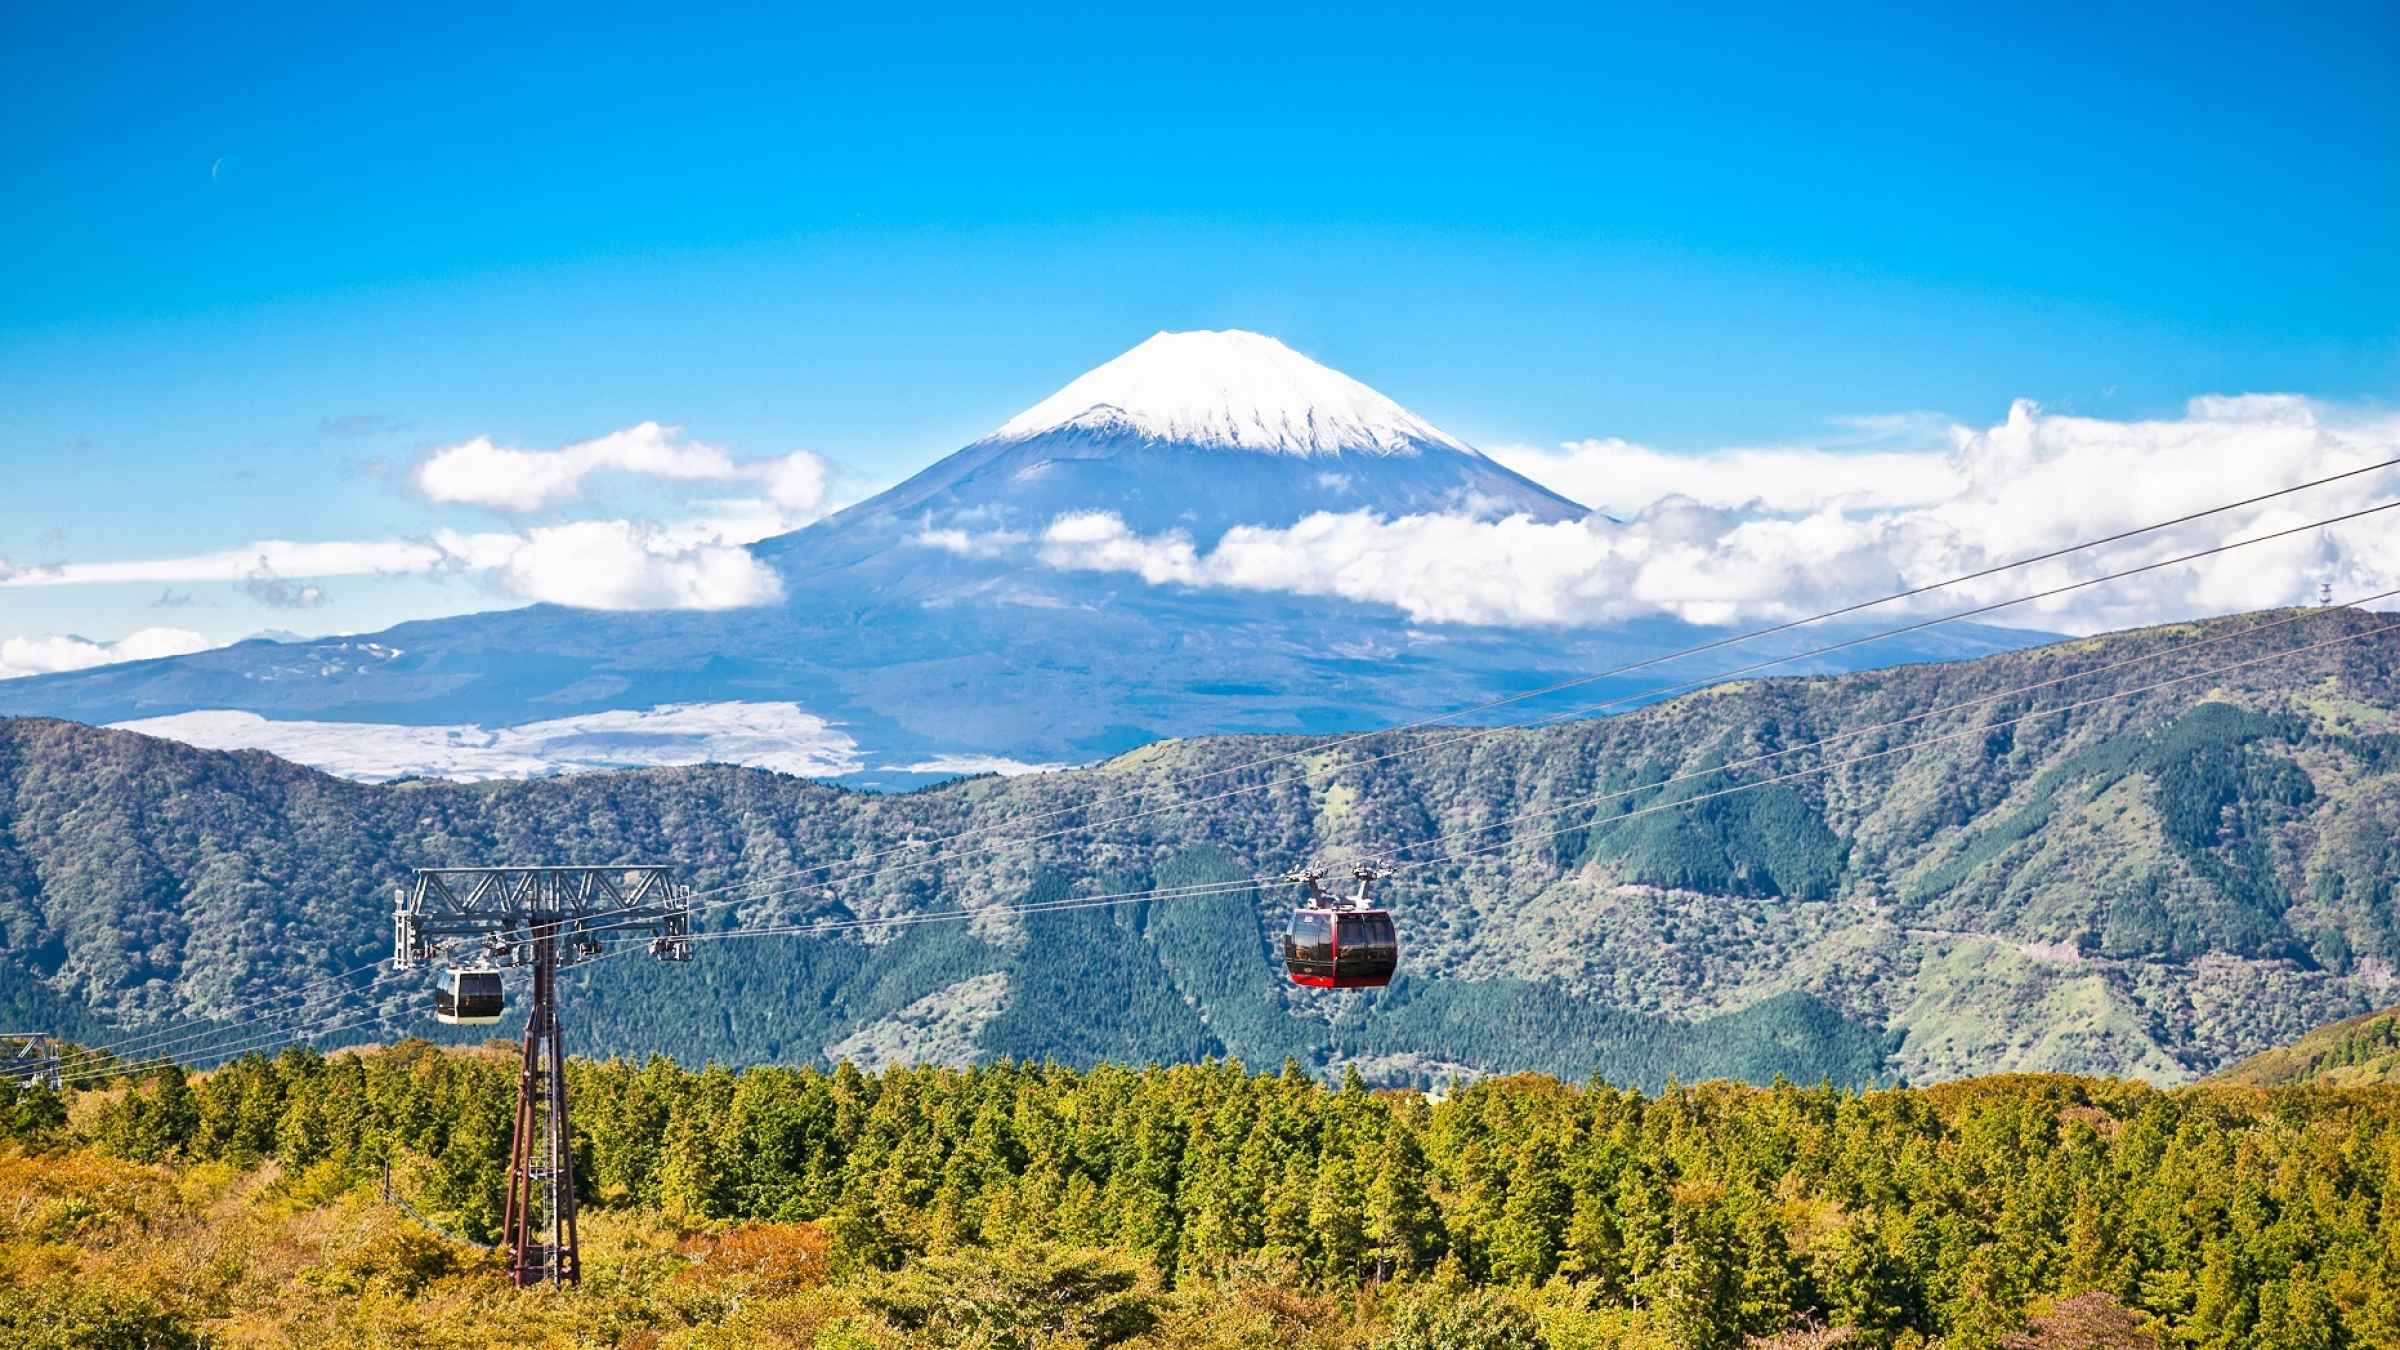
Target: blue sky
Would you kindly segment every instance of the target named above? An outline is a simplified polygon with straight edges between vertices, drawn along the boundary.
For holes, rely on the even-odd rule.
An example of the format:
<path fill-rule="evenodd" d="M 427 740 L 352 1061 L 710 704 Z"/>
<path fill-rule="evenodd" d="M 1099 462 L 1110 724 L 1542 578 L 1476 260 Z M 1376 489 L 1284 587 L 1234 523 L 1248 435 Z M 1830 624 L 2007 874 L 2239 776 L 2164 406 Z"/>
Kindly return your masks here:
<path fill-rule="evenodd" d="M 1276 334 L 1482 445 L 1544 445 L 1612 435 L 1672 451 L 1825 441 L 1839 418 L 1926 410 L 1989 426 L 2018 398 L 2107 419 L 2172 415 L 2197 394 L 2278 391 L 2372 407 L 2400 392 L 2400 19 L 2388 4 L 2277 10 L 1861 10 L 1295 12 L 753 13 L 508 9 L 451 15 L 10 9 L 0 20 L 0 174 L 10 186 L 0 231 L 0 473 L 10 485 L 0 555 L 17 567 L 234 549 L 253 539 L 374 539 L 501 526 L 404 491 L 405 465 L 467 437 L 546 448 L 656 419 L 746 459 L 812 449 L 833 464 L 837 497 L 896 480 L 1159 328 L 1243 326 Z M 227 586 L 119 585 L 0 590 L 0 637 L 71 632 L 106 639 L 166 620 L 224 639 L 255 628 L 344 629 L 497 602 L 475 585 L 420 577 L 326 582 L 327 604 L 296 612 Z M 620 484 L 584 507 L 639 514 L 645 490 Z"/>

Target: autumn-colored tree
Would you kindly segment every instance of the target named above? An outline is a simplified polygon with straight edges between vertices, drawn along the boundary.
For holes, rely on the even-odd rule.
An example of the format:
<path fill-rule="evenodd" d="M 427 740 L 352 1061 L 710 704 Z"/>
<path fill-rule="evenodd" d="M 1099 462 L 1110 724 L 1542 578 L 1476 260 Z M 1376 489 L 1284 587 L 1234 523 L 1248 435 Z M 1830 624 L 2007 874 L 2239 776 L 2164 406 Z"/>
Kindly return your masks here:
<path fill-rule="evenodd" d="M 866 1295 L 864 1304 L 917 1344 L 1015 1350 L 1054 1345 L 1111 1346 L 1147 1332 L 1157 1319 L 1156 1296 L 1144 1289 L 1140 1268 L 1120 1255 L 1034 1246 L 996 1249 L 972 1255 L 934 1256 L 914 1264 Z"/>
<path fill-rule="evenodd" d="M 1080 1070 L 1051 1066 L 691 1069 L 654 1062 L 570 1065 L 588 1217 L 663 1224 L 716 1240 L 750 1225 L 822 1230 L 832 1289 L 869 1289 L 895 1270 L 1006 1249 L 1112 1250 L 1174 1301 L 1278 1283 L 1303 1300 L 1329 1299 L 1380 1331 L 1429 1289 L 1456 1303 L 1485 1288 L 1502 1304 L 1560 1319 L 1560 1336 L 1727 1346 L 1813 1327 L 1871 1344 L 1997 1345 L 2100 1298 L 2166 1344 L 2367 1346 L 2400 1341 L 2400 1092 L 2181 1088 L 2037 1076 L 1865 1092 L 1709 1083 L 1653 1095 L 1527 1076 L 1466 1085 L 1441 1101 L 1217 1064 Z M 144 1231 L 128 1214 L 181 1203 L 170 1185 L 128 1212 L 114 1196 L 165 1185 L 175 1168 L 279 1166 L 281 1203 L 310 1206 L 393 1165 L 403 1197 L 437 1230 L 488 1243 L 497 1230 L 515 1087 L 507 1057 L 409 1044 L 368 1055 L 250 1057 L 206 1073 L 87 1079 L 64 1096 L 10 1084 L 0 1179 L 80 1175 L 48 1163 L 88 1148 L 122 1159 L 108 1183 L 0 1208 L 0 1245 Z M 790 1327 L 833 1327 L 842 1298 L 805 1291 Z M 396 1256 L 360 1279 L 386 1292 L 414 1266 Z"/>

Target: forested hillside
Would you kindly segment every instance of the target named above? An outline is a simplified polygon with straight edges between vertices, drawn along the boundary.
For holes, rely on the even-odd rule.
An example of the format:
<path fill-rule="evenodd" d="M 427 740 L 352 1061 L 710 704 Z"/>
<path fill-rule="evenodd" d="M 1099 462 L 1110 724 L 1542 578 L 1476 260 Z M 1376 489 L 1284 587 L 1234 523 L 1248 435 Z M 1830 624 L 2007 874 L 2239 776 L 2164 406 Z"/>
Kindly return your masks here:
<path fill-rule="evenodd" d="M 2345 1087 L 2400 1082 L 2400 1007 L 2349 1018 L 2310 1032 L 2291 1044 L 2272 1048 L 2243 1060 L 2215 1076 L 2221 1082 L 2265 1087 L 2312 1084 Z"/>
<path fill-rule="evenodd" d="M 512 1293 L 479 1243 L 497 1228 L 513 1085 L 510 1055 L 414 1045 L 375 1054 L 248 1059 L 198 1079 L 172 1069 L 131 1084 L 0 1095 L 0 1342 L 50 1346 L 314 1345 L 1373 1346 L 1380 1350 L 1727 1350 L 1737 1347 L 2359 1347 L 2400 1343 L 2400 1098 L 2391 1089 L 2274 1092 L 2027 1076 L 1873 1092 L 1712 1084 L 1654 1096 L 1527 1075 L 1481 1082 L 1443 1100 L 1224 1065 L 796 1070 L 573 1062 L 587 1281 L 576 1294 Z"/>
<path fill-rule="evenodd" d="M 1281 737 L 1161 743 L 1082 771 L 959 782 L 899 797 L 852 793 L 763 772 L 706 767 L 479 786 L 345 783 L 255 753 L 221 754 L 43 719 L 0 721 L 0 985 L 15 1018 L 81 1033 L 235 1003 L 387 953 L 392 891 L 415 865 L 676 860 L 698 887 L 762 882 L 753 901 L 712 911 L 710 926 L 947 910 L 1277 873 L 1306 860 L 1435 859 L 1392 882 L 1408 956 L 1390 991 L 1335 998 L 1288 989 L 1267 958 L 1282 891 L 833 936 L 706 943 L 688 968 L 613 961 L 579 977 L 567 1024 L 576 1049 L 751 1061 L 1184 1060 L 1219 1054 L 1406 1083 L 1525 1068 L 1655 1087 L 1669 1078 L 1926 1079 L 1999 1069 L 2058 1069 L 2184 1080 L 2330 1020 L 2391 1002 L 2400 947 L 2392 890 L 2400 869 L 2400 630 L 2389 617 L 2326 609 L 2145 630 L 1952 664 L 1726 686 L 1619 717 L 1468 735 L 1437 728 L 1338 747 Z M 2364 640 L 2048 716 L 2026 715 L 2348 633 Z M 930 866 L 862 860 L 973 830 L 993 832 Z M 421 1008 L 427 986 L 416 976 L 377 985 L 378 1007 Z M 1829 771 L 1726 794 L 1726 788 L 1855 758 Z M 1012 847 L 1005 835 L 1091 827 Z"/>

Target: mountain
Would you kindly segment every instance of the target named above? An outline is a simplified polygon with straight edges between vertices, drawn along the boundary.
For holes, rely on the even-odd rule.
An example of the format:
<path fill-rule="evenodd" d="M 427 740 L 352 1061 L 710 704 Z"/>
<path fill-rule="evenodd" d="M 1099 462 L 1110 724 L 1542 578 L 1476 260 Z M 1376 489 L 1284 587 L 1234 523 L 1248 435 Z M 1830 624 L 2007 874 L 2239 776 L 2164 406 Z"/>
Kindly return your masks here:
<path fill-rule="evenodd" d="M 1467 513 L 1554 522 L 1587 518 L 1581 507 L 1515 474 L 1361 384 L 1258 334 L 1160 333 L 903 483 L 815 525 L 753 546 L 784 582 L 781 603 L 725 612 L 596 612 L 547 605 L 402 625 L 373 635 L 290 643 L 250 642 L 196 655 L 0 682 L 0 712 L 118 724 L 218 747 L 259 746 L 368 780 L 413 774 L 497 778 L 587 767 L 720 760 L 788 769 L 862 786 L 902 787 L 977 769 L 1086 762 L 1162 738 L 1220 733 L 1349 731 L 1408 721 L 1688 647 L 1719 632 L 1659 619 L 1599 628 L 1518 628 L 1422 623 L 1386 606 L 1081 567 L 1050 555 L 1044 533 L 1061 522 L 1129 531 L 1171 549 L 1206 550 L 1237 525 L 1286 527 L 1316 512 Z M 2041 635 L 1958 624 L 1793 664 L 1797 673 L 1952 658 L 2023 646 Z M 1676 663 L 1673 670 L 1582 687 L 1585 703 L 1710 677 L 1757 658 L 1866 633 L 1880 625 L 1850 624 Z M 1516 711 L 1565 711 L 1566 700 Z"/>
<path fill-rule="evenodd" d="M 2216 1082 L 2261 1087 L 2314 1085 L 2345 1087 L 2400 1083 L 2400 1008 L 2387 1008 L 2318 1027 L 2289 1044 L 2264 1050 L 2214 1075 Z"/>
<path fill-rule="evenodd" d="M 1105 509 L 1144 535 L 1180 529 L 1204 549 L 1234 525 L 1286 526 L 1316 511 L 1370 511 L 1386 517 L 1465 512 L 1491 517 L 1521 515 L 1543 522 L 1580 519 L 1589 511 L 1500 465 L 1366 386 L 1261 334 L 1234 332 L 1160 333 L 1080 377 L 987 435 L 901 484 L 817 526 L 764 542 L 757 551 L 799 577 L 830 561 L 887 552 L 906 534 L 966 526 L 986 536 L 1040 528 L 1064 514 Z"/>
<path fill-rule="evenodd" d="M 926 912 L 1279 873 L 1299 862 L 1479 849 L 1391 884 L 1407 953 L 1390 990 L 1336 998 L 1291 989 L 1268 959 L 1284 892 L 907 927 L 881 935 L 710 942 L 687 968 L 612 962 L 579 976 L 569 1030 L 578 1049 L 739 1060 L 853 1058 L 1297 1059 L 1401 1083 L 1523 1068 L 1655 1085 L 1669 1075 L 1920 1080 L 2006 1070 L 2057 1070 L 2187 1081 L 2330 1020 L 2394 1003 L 2400 959 L 2400 617 L 2327 608 L 2134 631 L 1954 663 L 1723 686 L 1618 716 L 1533 729 L 1403 732 L 1340 751 L 1297 736 L 1165 741 L 1086 769 L 880 795 L 728 766 L 599 773 L 524 783 L 360 785 L 252 752 L 229 754 L 45 719 L 0 721 L 0 992 L 19 1020 L 71 1012 L 118 1025 L 216 1009 L 384 954 L 392 889 L 414 865 L 672 858 L 700 888 L 750 884 L 755 900 L 710 913 L 711 926 Z M 972 831 L 1019 835 L 1065 823 L 1085 831 L 858 878 L 775 879 Z M 395 981 L 385 1007 L 422 1008 L 426 985 Z M 2344 643 L 2233 670 L 2225 666 L 2339 637 Z"/>

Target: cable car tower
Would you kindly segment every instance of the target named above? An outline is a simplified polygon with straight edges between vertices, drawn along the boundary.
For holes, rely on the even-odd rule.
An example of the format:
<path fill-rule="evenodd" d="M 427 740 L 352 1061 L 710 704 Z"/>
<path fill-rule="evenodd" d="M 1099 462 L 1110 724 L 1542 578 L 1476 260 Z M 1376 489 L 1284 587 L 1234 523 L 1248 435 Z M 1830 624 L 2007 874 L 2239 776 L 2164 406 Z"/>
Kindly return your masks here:
<path fill-rule="evenodd" d="M 498 968 L 504 965 L 531 968 L 531 999 L 524 1032 L 503 1241 L 515 1285 L 576 1285 L 580 1277 L 569 1107 L 563 1068 L 558 972 L 602 953 L 601 933 L 650 936 L 649 955 L 668 962 L 690 959 L 693 905 L 666 864 L 604 867 L 527 866 L 417 869 L 413 887 L 400 890 L 395 915 L 395 969 L 410 969 L 434 960 L 440 948 L 461 940 L 480 939 L 486 959 L 443 975 L 445 1022 L 472 1024 L 498 1020 Z"/>
<path fill-rule="evenodd" d="M 0 1033 L 0 1041 L 13 1041 L 19 1043 L 13 1057 L 0 1061 L 0 1071 L 14 1079 L 39 1083 L 55 1093 L 63 1090 L 60 1060 L 53 1037 L 43 1032 L 21 1032 L 17 1033 Z"/>

